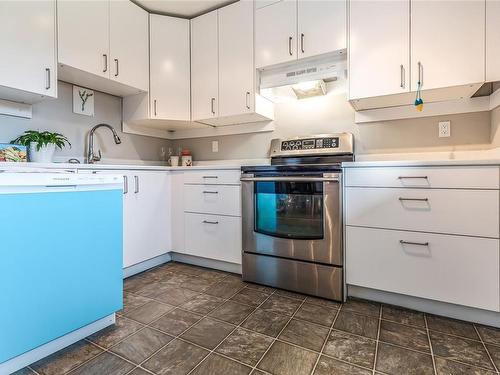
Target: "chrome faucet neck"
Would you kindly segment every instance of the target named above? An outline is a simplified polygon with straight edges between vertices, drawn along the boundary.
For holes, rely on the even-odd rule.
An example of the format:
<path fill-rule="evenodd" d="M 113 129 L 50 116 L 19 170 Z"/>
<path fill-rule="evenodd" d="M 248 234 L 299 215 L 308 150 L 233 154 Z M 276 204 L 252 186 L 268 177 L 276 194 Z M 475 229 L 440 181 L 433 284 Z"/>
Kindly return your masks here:
<path fill-rule="evenodd" d="M 107 128 L 112 132 L 115 144 L 120 144 L 121 141 L 116 131 L 112 126 L 107 124 L 102 123 L 95 126 L 90 130 L 89 135 L 88 143 L 87 162 L 88 164 L 92 164 L 101 160 L 102 155 L 99 149 L 97 155 L 95 154 L 94 149 L 94 135 L 97 129 L 101 127 Z"/>

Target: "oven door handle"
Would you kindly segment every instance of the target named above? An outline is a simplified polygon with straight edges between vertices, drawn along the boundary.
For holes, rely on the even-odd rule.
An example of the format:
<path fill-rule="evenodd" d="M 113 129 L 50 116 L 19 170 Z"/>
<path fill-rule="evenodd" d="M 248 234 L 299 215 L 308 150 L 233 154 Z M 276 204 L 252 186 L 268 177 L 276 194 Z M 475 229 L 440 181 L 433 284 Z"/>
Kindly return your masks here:
<path fill-rule="evenodd" d="M 335 182 L 340 182 L 340 177 L 242 177 L 239 181 L 246 182 L 303 182 L 322 182 L 326 181 Z"/>

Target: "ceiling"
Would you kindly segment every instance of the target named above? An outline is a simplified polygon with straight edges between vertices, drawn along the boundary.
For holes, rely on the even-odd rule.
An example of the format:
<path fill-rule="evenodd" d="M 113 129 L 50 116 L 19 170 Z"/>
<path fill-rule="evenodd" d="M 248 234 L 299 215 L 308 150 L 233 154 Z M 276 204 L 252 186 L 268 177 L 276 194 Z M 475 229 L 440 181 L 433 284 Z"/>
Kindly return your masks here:
<path fill-rule="evenodd" d="M 135 0 L 135 2 L 150 12 L 187 18 L 191 18 L 236 1 L 234 0 Z"/>

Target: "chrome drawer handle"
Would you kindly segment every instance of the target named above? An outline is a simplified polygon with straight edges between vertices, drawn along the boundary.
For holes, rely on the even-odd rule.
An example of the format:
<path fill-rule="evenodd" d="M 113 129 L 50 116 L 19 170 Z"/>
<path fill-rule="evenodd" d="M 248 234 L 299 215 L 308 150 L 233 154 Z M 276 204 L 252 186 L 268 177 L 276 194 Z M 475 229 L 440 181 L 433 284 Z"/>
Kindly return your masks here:
<path fill-rule="evenodd" d="M 204 220 L 203 223 L 206 224 L 213 224 L 215 225 L 220 223 L 217 221 L 210 221 Z"/>
<path fill-rule="evenodd" d="M 219 177 L 217 176 L 204 176 L 201 178 L 208 179 L 216 179 Z"/>
<path fill-rule="evenodd" d="M 406 179 L 424 179 L 428 180 L 428 176 L 399 176 L 398 178 L 399 180 Z"/>
<path fill-rule="evenodd" d="M 124 175 L 123 177 L 124 183 L 123 194 L 127 194 L 128 192 L 128 177 Z"/>
<path fill-rule="evenodd" d="M 399 197 L 399 201 L 416 201 L 427 202 L 430 200 L 427 198 L 407 198 Z"/>
<path fill-rule="evenodd" d="M 218 191 L 203 191 L 203 194 L 218 194 Z"/>
<path fill-rule="evenodd" d="M 425 246 L 429 246 L 429 242 L 415 242 L 400 240 L 400 244 L 405 245 L 403 244 L 410 245 Z"/>

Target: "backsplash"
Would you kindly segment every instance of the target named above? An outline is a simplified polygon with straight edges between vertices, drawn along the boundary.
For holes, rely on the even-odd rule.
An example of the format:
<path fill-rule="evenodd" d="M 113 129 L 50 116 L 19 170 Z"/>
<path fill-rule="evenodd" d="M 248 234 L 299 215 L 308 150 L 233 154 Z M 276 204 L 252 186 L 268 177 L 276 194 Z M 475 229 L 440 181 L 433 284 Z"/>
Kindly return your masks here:
<path fill-rule="evenodd" d="M 95 116 L 91 117 L 75 114 L 72 110 L 72 85 L 64 82 L 59 82 L 58 91 L 58 99 L 48 99 L 33 105 L 33 119 L 26 119 L 0 115 L 0 143 L 11 141 L 27 129 L 56 131 L 66 135 L 72 144 L 72 148 L 66 148 L 61 151 L 57 149 L 55 157 L 58 161 L 75 157 L 80 158 L 84 157 L 86 150 L 88 132 L 95 125 L 101 123 L 108 123 L 117 130 L 122 141 L 120 145 L 115 145 L 112 137 L 107 129 L 99 129 L 95 136 L 95 147 L 102 150 L 103 158 L 112 159 L 159 161 L 162 147 L 167 151 L 170 144 L 168 140 L 121 133 L 122 109 L 122 102 L 121 98 L 95 91 Z"/>
<path fill-rule="evenodd" d="M 180 145 L 191 149 L 196 160 L 267 158 L 271 139 L 290 136 L 338 132 L 351 132 L 355 136 L 355 154 L 445 151 L 472 150 L 488 149 L 493 147 L 490 139 L 491 125 L 491 112 L 483 112 L 380 122 L 357 125 L 354 121 L 354 111 L 347 100 L 345 92 L 334 91 L 325 96 L 284 103 L 276 104 L 276 130 L 272 132 L 177 140 L 173 142 L 174 150 Z M 451 138 L 438 138 L 438 121 L 451 120 Z M 219 141 L 219 149 L 217 153 L 212 152 L 212 143 L 215 139 Z"/>

